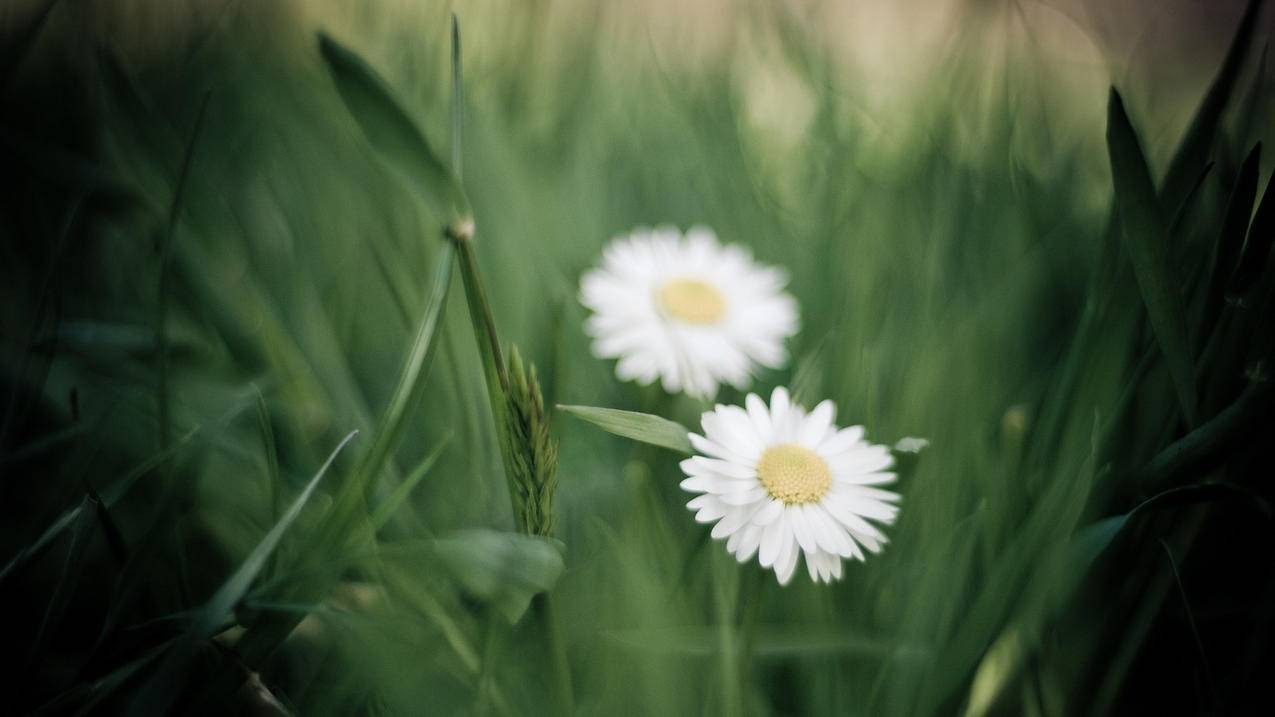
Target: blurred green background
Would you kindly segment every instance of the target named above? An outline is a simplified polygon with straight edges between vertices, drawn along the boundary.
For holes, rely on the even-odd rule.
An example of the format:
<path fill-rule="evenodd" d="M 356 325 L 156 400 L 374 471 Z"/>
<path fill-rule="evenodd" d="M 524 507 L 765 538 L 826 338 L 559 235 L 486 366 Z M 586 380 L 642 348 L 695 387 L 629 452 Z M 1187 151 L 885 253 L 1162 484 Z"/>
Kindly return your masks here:
<path fill-rule="evenodd" d="M 1271 319 L 1269 160 L 1248 153 L 1274 130 L 1264 48 L 1272 22 L 1251 3 L 725 3 L 98 2 L 28 1 L 0 9 L 0 311 L 3 432 L 0 436 L 0 622 L 11 657 L 2 698 L 15 713 L 538 714 L 548 710 L 546 637 L 529 617 L 510 622 L 556 558 L 504 540 L 514 524 L 461 283 L 453 281 L 434 360 L 368 511 L 441 450 L 405 504 L 378 530 L 363 518 L 332 536 L 334 497 L 375 441 L 424 310 L 444 241 L 426 198 L 376 154 L 337 93 L 317 50 L 316 31 L 327 32 L 374 66 L 441 157 L 451 141 L 450 16 L 458 14 L 464 42 L 463 182 L 478 224 L 476 247 L 501 337 L 537 365 L 547 404 L 588 404 L 656 413 L 695 426 L 701 405 L 616 381 L 612 365 L 590 356 L 576 286 L 608 240 L 639 225 L 704 225 L 790 271 L 803 320 L 791 368 L 759 376 L 757 391 L 790 384 L 808 405 L 832 397 L 841 424 L 863 423 L 877 443 L 923 435 L 931 446 L 901 468 L 902 513 L 887 549 L 829 588 L 798 579 L 784 589 L 754 563 L 737 566 L 685 509 L 676 454 L 616 438 L 561 413 L 556 535 L 565 569 L 551 587 L 579 714 L 1099 714 L 1141 711 L 1244 713 L 1268 710 L 1275 575 L 1270 517 Z M 1114 205 L 1106 102 L 1116 85 L 1152 170 L 1171 290 L 1184 298 L 1198 418 L 1184 415 L 1162 344 Z M 227 618 L 192 638 L 210 602 L 350 430 L 359 430 Z"/>

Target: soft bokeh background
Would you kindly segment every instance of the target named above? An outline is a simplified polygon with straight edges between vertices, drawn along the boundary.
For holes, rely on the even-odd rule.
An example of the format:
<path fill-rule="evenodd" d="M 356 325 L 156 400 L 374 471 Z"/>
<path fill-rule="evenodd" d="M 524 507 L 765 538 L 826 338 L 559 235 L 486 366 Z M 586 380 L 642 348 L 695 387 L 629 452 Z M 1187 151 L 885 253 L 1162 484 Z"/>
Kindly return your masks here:
<path fill-rule="evenodd" d="M 0 550 L 4 633 L 14 661 L 4 698 L 16 709 L 145 711 L 167 698 L 185 712 L 284 709 L 308 714 L 537 713 L 545 708 L 543 638 L 526 619 L 513 626 L 457 578 L 445 547 L 514 525 L 466 308 L 456 281 L 425 393 L 382 481 L 385 494 L 441 445 L 441 457 L 384 530 L 351 537 L 352 555 L 314 552 L 337 485 L 372 443 L 424 307 L 441 242 L 426 202 L 375 155 L 337 95 L 316 51 L 320 29 L 358 52 L 380 72 L 436 149 L 449 145 L 449 15 L 458 14 L 464 40 L 464 185 L 475 210 L 478 252 L 502 338 L 539 367 L 547 402 L 647 410 L 694 426 L 699 405 L 615 381 L 612 365 L 590 357 L 576 297 L 578 279 L 610 238 L 642 224 L 704 225 L 788 270 L 804 317 L 791 368 L 759 376 L 758 391 L 792 384 L 807 403 L 834 398 L 840 424 L 863 423 L 878 442 L 924 435 L 931 447 L 902 468 L 903 512 L 885 554 L 855 565 L 837 586 L 779 585 L 755 564 L 737 566 L 684 509 L 675 454 L 621 440 L 562 414 L 557 528 L 567 569 L 552 592 L 566 640 L 577 710 L 585 714 L 1100 714 L 1142 709 L 1260 712 L 1271 664 L 1272 548 L 1263 437 L 1271 433 L 1269 401 L 1243 415 L 1205 460 L 1167 477 L 1142 468 L 1186 433 L 1111 217 L 1112 185 L 1105 140 L 1108 86 L 1120 88 L 1156 178 L 1162 177 L 1244 13 L 1244 2 L 581 2 L 22 2 L 0 7 L 3 410 Z M 1262 15 L 1208 157 L 1214 164 L 1188 202 L 1161 208 L 1173 222 L 1173 257 L 1195 317 L 1225 210 L 1251 146 L 1272 136 L 1270 80 L 1258 69 L 1273 20 Z M 171 640 L 265 534 L 345 434 L 360 430 L 225 628 L 174 676 L 139 659 Z M 1217 345 L 1199 356 L 1205 419 L 1218 415 L 1269 368 L 1269 276 L 1248 302 L 1227 302 Z M 244 631 L 275 612 L 305 619 L 267 658 L 238 651 Z M 36 538 L 93 490 L 109 505 L 72 525 L 45 545 Z M 1153 494 L 1207 481 L 1229 487 L 1170 497 L 1136 519 L 1111 523 Z M 293 599 L 318 564 L 339 570 L 311 600 Z M 1259 198 L 1271 163 L 1260 161 Z"/>

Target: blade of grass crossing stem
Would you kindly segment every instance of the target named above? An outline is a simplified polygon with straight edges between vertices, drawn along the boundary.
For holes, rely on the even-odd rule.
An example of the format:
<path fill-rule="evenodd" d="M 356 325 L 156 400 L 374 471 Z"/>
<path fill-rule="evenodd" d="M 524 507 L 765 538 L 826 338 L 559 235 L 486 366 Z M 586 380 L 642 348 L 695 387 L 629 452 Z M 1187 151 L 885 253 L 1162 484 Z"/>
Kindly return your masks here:
<path fill-rule="evenodd" d="M 365 500 L 370 496 L 377 477 L 396 446 L 407 424 L 407 418 L 411 409 L 418 404 L 426 386 L 425 377 L 437 348 L 437 338 L 451 281 L 454 251 L 448 243 L 439 253 L 432 289 L 404 368 L 381 421 L 376 440 L 360 465 L 355 481 L 347 482 L 348 489 L 343 490 L 338 499 L 336 516 L 344 517 L 352 508 L 350 503 L 360 498 Z"/>
<path fill-rule="evenodd" d="M 1201 350 L 1214 325 L 1222 308 L 1226 286 L 1229 278 L 1235 270 L 1249 226 L 1249 222 L 1256 195 L 1260 163 L 1261 145 L 1260 141 L 1252 149 L 1243 163 L 1228 202 L 1213 258 L 1213 262 L 1203 309 L 1197 329 L 1197 351 Z"/>
<path fill-rule="evenodd" d="M 445 226 L 458 226 L 471 222 L 471 212 L 468 200 L 455 176 L 439 160 L 418 128 L 395 100 L 386 83 L 363 59 L 325 34 L 319 33 L 319 49 L 343 101 L 373 147 L 397 170 L 411 180 L 413 186 Z"/>
<path fill-rule="evenodd" d="M 571 405 L 558 405 L 560 410 L 589 422 L 606 431 L 618 436 L 688 454 L 694 451 L 688 437 L 689 431 L 680 424 L 654 415 L 617 409 Z"/>
<path fill-rule="evenodd" d="M 1256 20 L 1263 0 L 1249 0 L 1223 61 L 1193 118 L 1188 130 L 1172 159 L 1166 173 L 1159 197 L 1163 206 L 1176 207 L 1187 193 L 1192 182 L 1207 161 L 1224 110 L 1229 101 L 1251 44 Z"/>
<path fill-rule="evenodd" d="M 404 503 L 415 487 L 427 474 L 441 456 L 451 439 L 451 433 L 445 435 L 439 443 L 400 484 L 377 508 L 372 518 L 372 526 L 374 531 L 378 531 L 384 527 L 400 506 Z"/>
<path fill-rule="evenodd" d="M 1188 334 L 1184 302 L 1179 290 L 1180 283 L 1174 280 L 1167 245 L 1167 233 L 1144 156 L 1119 94 L 1113 87 L 1109 98 L 1107 140 L 1115 192 L 1115 199 L 1126 247 L 1153 329 L 1172 378 L 1183 415 L 1189 425 L 1195 426 L 1198 403 L 1192 347 Z"/>
<path fill-rule="evenodd" d="M 330 467 L 344 447 L 359 433 L 356 429 L 345 436 L 301 493 L 235 572 L 214 594 L 207 603 L 196 615 L 190 631 L 199 638 L 211 637 L 247 592 L 287 530 L 297 518 Z"/>

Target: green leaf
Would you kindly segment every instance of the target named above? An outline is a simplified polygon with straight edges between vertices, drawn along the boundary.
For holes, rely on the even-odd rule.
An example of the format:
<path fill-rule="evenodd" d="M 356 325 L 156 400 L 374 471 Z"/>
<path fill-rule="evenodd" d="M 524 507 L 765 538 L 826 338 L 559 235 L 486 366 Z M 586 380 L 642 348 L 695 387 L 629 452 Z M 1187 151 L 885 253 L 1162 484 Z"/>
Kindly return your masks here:
<path fill-rule="evenodd" d="M 1115 199 L 1126 247 L 1151 324 L 1173 380 L 1182 413 L 1188 424 L 1195 426 L 1198 401 L 1192 347 L 1188 335 L 1185 308 L 1179 282 L 1174 279 L 1167 248 L 1167 232 L 1142 149 L 1127 116 L 1119 93 L 1112 87 L 1108 109 L 1107 141 L 1115 189 Z"/>
<path fill-rule="evenodd" d="M 195 616 L 191 631 L 197 637 L 208 638 L 214 635 L 249 589 L 287 530 L 297 518 L 313 494 L 317 486 L 342 449 L 359 433 L 355 430 L 350 432 L 337 446 L 303 491 L 240 566 L 213 595 L 208 602 Z"/>
<path fill-rule="evenodd" d="M 142 462 L 104 492 L 102 496 L 103 505 L 111 507 L 130 490 L 137 481 L 171 458 L 191 440 L 200 429 L 195 427 L 166 450 L 158 453 Z M 0 583 L 14 570 L 50 544 L 60 533 L 75 523 L 85 507 L 81 505 L 62 514 L 34 541 L 21 551 L 0 570 Z"/>
<path fill-rule="evenodd" d="M 1275 239 L 1275 181 L 1268 181 L 1260 202 L 1249 226 L 1248 236 L 1228 289 L 1229 294 L 1236 297 L 1242 297 L 1260 276 L 1265 267 L 1272 243 Z"/>
<path fill-rule="evenodd" d="M 1206 163 L 1224 110 L 1229 102 L 1252 41 L 1256 19 L 1263 0 L 1249 0 L 1224 59 L 1171 162 L 1165 176 L 1159 198 L 1164 207 L 1177 207 L 1187 194 L 1192 183 Z"/>
<path fill-rule="evenodd" d="M 1250 385 L 1240 397 L 1215 417 L 1163 449 L 1142 468 L 1135 477 L 1139 480 L 1148 480 L 1163 484 L 1206 472 L 1219 462 L 1231 446 L 1251 435 L 1253 428 L 1275 408 L 1275 383 L 1263 382 Z"/>
<path fill-rule="evenodd" d="M 559 405 L 558 409 L 587 421 L 615 435 L 689 454 L 694 452 L 688 437 L 689 431 L 678 423 L 653 415 L 616 409 L 571 405 Z"/>
<path fill-rule="evenodd" d="M 472 222 L 470 205 L 457 179 L 437 157 L 421 132 L 395 99 L 384 80 L 360 57 L 324 33 L 319 33 L 319 49 L 344 103 L 375 150 L 385 158 L 388 164 L 404 175 L 418 192 L 429 204 L 436 217 L 453 227 Z"/>
<path fill-rule="evenodd" d="M 450 441 L 452 434 L 447 434 L 438 444 L 401 483 L 377 508 L 371 520 L 373 529 L 379 532 L 404 502 L 418 483 L 426 476 L 442 454 Z"/>
<path fill-rule="evenodd" d="M 82 575 L 88 546 L 93 535 L 97 516 L 92 499 L 87 496 L 80 503 L 63 568 L 53 592 L 48 601 L 43 618 L 28 651 L 26 664 L 27 668 L 38 664 L 43 655 L 50 629 L 56 629 L 62 625 L 63 617 Z"/>
<path fill-rule="evenodd" d="M 448 296 L 453 266 L 454 249 L 449 241 L 438 254 L 435 275 L 427 305 L 421 317 L 413 343 L 397 384 L 379 424 L 375 441 L 361 462 L 353 480 L 347 481 L 338 495 L 334 512 L 336 529 L 345 527 L 342 522 L 350 519 L 360 497 L 366 499 L 371 494 L 377 479 L 399 441 L 406 426 L 410 410 L 419 403 L 426 384 L 425 379 L 438 345 L 438 334 L 442 326 L 442 315 Z"/>
<path fill-rule="evenodd" d="M 467 593 L 478 599 L 491 604 L 512 624 L 517 622 L 526 611 L 534 595 L 551 590 L 566 569 L 559 542 L 545 537 L 483 529 L 469 529 L 455 532 L 434 542 L 434 553 Z"/>
<path fill-rule="evenodd" d="M 1198 341 L 1203 342 L 1210 332 L 1220 313 L 1228 281 L 1237 267 L 1237 263 L 1247 234 L 1258 184 L 1261 148 L 1260 141 L 1252 149 L 1243 163 L 1229 199 L 1221 230 L 1214 253 L 1212 270 L 1210 276 L 1203 311 L 1200 317 Z"/>

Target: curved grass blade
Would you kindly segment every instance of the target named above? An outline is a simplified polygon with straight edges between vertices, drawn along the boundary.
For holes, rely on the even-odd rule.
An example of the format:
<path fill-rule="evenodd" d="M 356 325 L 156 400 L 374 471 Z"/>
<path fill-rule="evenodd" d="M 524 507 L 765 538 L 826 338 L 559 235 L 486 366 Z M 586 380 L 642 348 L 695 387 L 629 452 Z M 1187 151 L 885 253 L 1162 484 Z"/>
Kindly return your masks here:
<path fill-rule="evenodd" d="M 694 452 L 688 437 L 689 431 L 678 423 L 653 415 L 616 409 L 571 405 L 559 405 L 558 409 L 587 421 L 612 434 L 687 454 Z"/>
<path fill-rule="evenodd" d="M 1275 181 L 1268 181 L 1260 202 L 1249 226 L 1248 237 L 1243 248 L 1237 267 L 1230 281 L 1228 294 L 1238 299 L 1243 297 L 1258 278 L 1265 267 L 1272 243 L 1275 239 Z"/>
<path fill-rule="evenodd" d="M 1179 289 L 1180 283 L 1174 280 L 1168 254 L 1167 233 L 1145 158 L 1118 92 L 1112 87 L 1109 99 L 1107 141 L 1115 191 L 1115 200 L 1126 246 L 1140 291 L 1158 342 L 1172 377 L 1183 416 L 1189 425 L 1195 426 L 1198 402 L 1192 346 L 1189 339 L 1184 302 Z"/>
<path fill-rule="evenodd" d="M 1249 0 L 1223 61 L 1193 118 L 1188 130 L 1171 161 L 1166 172 L 1159 198 L 1163 206 L 1177 207 L 1186 195 L 1194 179 L 1206 163 L 1225 108 L 1229 102 L 1252 41 L 1257 17 L 1263 0 Z"/>
<path fill-rule="evenodd" d="M 378 531 L 386 525 L 397 510 L 406 500 L 418 483 L 426 476 L 442 454 L 450 442 L 451 435 L 449 432 L 438 444 L 384 501 L 377 508 L 371 520 L 373 530 Z"/>
<path fill-rule="evenodd" d="M 192 439 L 201 429 L 197 426 L 183 436 L 166 450 L 158 453 L 142 462 L 104 492 L 101 499 L 106 507 L 112 506 L 130 490 L 137 481 L 171 458 Z M 20 552 L 0 570 L 0 583 L 14 570 L 50 544 L 61 532 L 76 522 L 85 506 L 81 505 L 62 514 L 34 541 Z"/>
<path fill-rule="evenodd" d="M 1202 343 L 1208 336 L 1221 311 L 1226 285 L 1236 268 L 1249 226 L 1249 222 L 1257 190 L 1260 163 L 1261 145 L 1260 141 L 1253 148 L 1243 162 L 1228 203 L 1213 258 L 1213 263 L 1203 310 L 1198 327 L 1197 340 Z"/>
<path fill-rule="evenodd" d="M 1205 472 L 1225 449 L 1246 436 L 1270 414 L 1275 400 L 1275 387 L 1269 382 L 1251 384 L 1242 396 L 1211 420 L 1169 445 L 1149 461 L 1136 477 L 1142 480 L 1153 480 L 1160 483 L 1171 483 L 1187 475 Z"/>
<path fill-rule="evenodd" d="M 379 425 L 376 439 L 361 463 L 353 481 L 348 481 L 337 499 L 335 515 L 343 519 L 352 508 L 351 503 L 361 497 L 366 501 L 374 486 L 376 480 L 402 435 L 410 409 L 418 404 L 425 387 L 425 377 L 438 344 L 437 338 L 451 281 L 454 251 L 448 242 L 439 253 L 432 289 L 405 365 Z"/>
<path fill-rule="evenodd" d="M 170 205 L 160 251 L 159 276 L 157 290 L 157 305 L 154 328 L 158 348 L 156 397 L 158 409 L 158 442 L 161 451 L 167 449 L 171 439 L 171 393 L 169 389 L 169 350 L 167 328 L 167 320 L 169 309 L 172 246 L 175 239 L 195 154 L 202 131 L 210 99 L 210 93 L 205 92 L 186 146 Z"/>
<path fill-rule="evenodd" d="M 93 508 L 91 497 L 85 496 L 79 505 L 61 575 L 47 604 L 45 613 L 27 653 L 25 665 L 27 670 L 39 663 L 44 653 L 45 644 L 50 636 L 48 632 L 61 626 L 64 613 L 79 582 L 90 541 L 94 533 L 93 528 L 96 523 L 97 513 Z"/>
<path fill-rule="evenodd" d="M 472 221 L 469 202 L 456 178 L 437 157 L 420 131 L 393 96 L 384 80 L 360 57 L 324 33 L 318 33 L 319 49 L 343 101 L 373 147 L 388 160 L 389 164 L 408 178 L 445 226 L 459 226 Z"/>
<path fill-rule="evenodd" d="M 344 447 L 357 435 L 359 431 L 353 430 L 339 443 L 319 470 L 279 520 L 253 550 L 235 572 L 214 594 L 203 608 L 195 615 L 191 631 L 198 638 L 210 638 L 247 592 L 287 530 L 300 514 L 321 480 Z"/>

